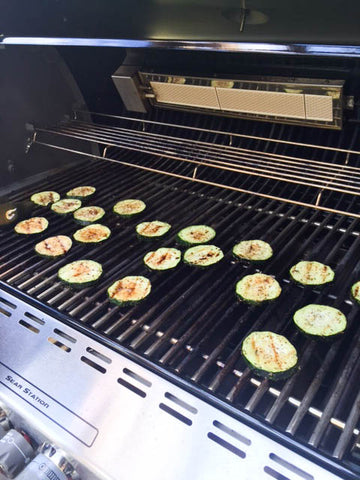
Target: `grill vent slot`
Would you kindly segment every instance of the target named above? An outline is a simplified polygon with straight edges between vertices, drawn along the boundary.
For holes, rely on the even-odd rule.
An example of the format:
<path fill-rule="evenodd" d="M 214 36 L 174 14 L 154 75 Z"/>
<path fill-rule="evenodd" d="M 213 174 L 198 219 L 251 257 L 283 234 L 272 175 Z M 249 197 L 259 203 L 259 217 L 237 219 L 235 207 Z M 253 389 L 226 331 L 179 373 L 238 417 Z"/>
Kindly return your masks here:
<path fill-rule="evenodd" d="M 132 371 L 127 368 L 123 368 L 123 373 L 127 375 L 137 381 L 143 385 L 147 387 L 151 387 L 152 383 L 148 380 L 143 377 Z"/>
<path fill-rule="evenodd" d="M 94 349 L 90 347 L 87 347 L 86 350 L 89 353 L 99 359 L 108 364 L 112 364 L 112 360 L 110 358 Z"/>
<path fill-rule="evenodd" d="M 192 424 L 192 420 L 187 417 L 186 416 L 181 414 L 167 405 L 163 403 L 159 403 L 159 408 L 169 414 L 175 418 L 179 420 L 183 423 L 189 426 L 193 425 Z"/>
<path fill-rule="evenodd" d="M 63 338 L 67 340 L 72 343 L 76 343 L 78 341 L 75 338 L 60 330 L 56 328 L 52 331 L 54 331 L 54 333 Z"/>
<path fill-rule="evenodd" d="M 165 393 L 165 398 L 166 398 L 185 409 L 191 413 L 193 414 L 197 414 L 198 410 L 197 409 L 186 402 L 180 399 L 174 395 L 168 392 Z"/>
<path fill-rule="evenodd" d="M 213 441 L 219 445 L 223 447 L 232 453 L 236 455 L 241 458 L 245 458 L 246 457 L 246 453 L 240 449 L 211 432 L 210 431 L 207 435 L 209 439 Z"/>
<path fill-rule="evenodd" d="M 265 467 L 264 468 L 264 472 L 266 473 L 277 480 L 293 480 L 289 478 L 267 466 Z"/>
<path fill-rule="evenodd" d="M 20 326 L 21 325 L 30 331 L 34 333 L 38 334 L 40 330 L 29 323 L 22 319 L 20 320 L 19 321 Z"/>
<path fill-rule="evenodd" d="M 107 373 L 106 372 L 106 369 L 100 365 L 95 362 L 84 356 L 83 356 L 80 358 L 82 362 L 83 362 L 94 369 L 103 374 Z"/>
<path fill-rule="evenodd" d="M 119 384 L 131 391 L 137 395 L 143 398 L 147 397 L 146 396 L 146 393 L 142 390 L 139 388 L 128 382 L 122 378 L 119 378 L 118 381 Z"/>
<path fill-rule="evenodd" d="M 245 437 L 239 433 L 232 429 L 226 426 L 220 422 L 215 420 L 213 424 L 215 427 L 231 436 L 235 439 L 238 440 L 248 446 L 250 446 L 252 442 L 251 441 L 251 440 Z"/>
<path fill-rule="evenodd" d="M 62 350 L 63 351 L 67 353 L 71 351 L 71 348 L 67 346 L 58 340 L 52 337 L 48 337 L 48 341 L 52 344 L 56 346 Z"/>
<path fill-rule="evenodd" d="M 45 321 L 44 320 L 37 317 L 29 312 L 25 312 L 24 316 L 25 315 L 28 318 L 34 321 L 38 324 L 40 325 L 44 325 L 45 323 Z"/>
<path fill-rule="evenodd" d="M 269 458 L 283 467 L 294 473 L 305 480 L 314 480 L 314 476 L 308 473 L 284 459 L 273 453 L 270 453 Z"/>
<path fill-rule="evenodd" d="M 9 310 L 12 309 L 16 309 L 16 306 L 10 302 L 2 298 L 0 298 L 0 314 L 4 315 L 6 317 L 10 317 L 12 314 L 13 313 Z"/>

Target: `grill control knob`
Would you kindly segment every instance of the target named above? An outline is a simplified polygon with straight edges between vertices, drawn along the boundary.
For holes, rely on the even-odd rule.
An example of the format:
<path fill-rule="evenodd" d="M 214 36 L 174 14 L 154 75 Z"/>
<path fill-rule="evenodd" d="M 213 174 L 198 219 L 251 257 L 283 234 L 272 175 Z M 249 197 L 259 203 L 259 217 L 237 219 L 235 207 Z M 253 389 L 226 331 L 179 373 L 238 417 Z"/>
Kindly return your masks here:
<path fill-rule="evenodd" d="M 23 468 L 30 460 L 33 455 L 34 451 L 29 441 L 26 436 L 13 429 L 6 433 L 4 437 L 0 441 L 0 472 L 7 476 L 9 478 L 14 478 L 16 474 L 20 472 Z"/>
<path fill-rule="evenodd" d="M 67 459 L 64 452 L 59 448 L 51 444 L 45 443 L 39 450 L 38 454 L 16 479 L 17 480 L 79 480 L 79 477 L 72 464 Z"/>

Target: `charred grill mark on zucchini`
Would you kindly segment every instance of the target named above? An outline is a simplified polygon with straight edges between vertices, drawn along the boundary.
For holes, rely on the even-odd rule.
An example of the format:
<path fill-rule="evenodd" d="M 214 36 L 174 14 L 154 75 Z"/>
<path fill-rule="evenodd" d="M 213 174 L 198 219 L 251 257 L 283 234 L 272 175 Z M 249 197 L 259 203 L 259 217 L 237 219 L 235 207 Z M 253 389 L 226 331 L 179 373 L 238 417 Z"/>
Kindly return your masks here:
<path fill-rule="evenodd" d="M 153 270 L 166 270 L 171 269 L 176 267 L 180 261 L 181 257 L 181 253 L 178 249 L 172 248 L 167 248 L 163 247 L 154 251 L 148 252 L 144 257 L 144 262 L 147 267 Z"/>
<path fill-rule="evenodd" d="M 111 231 L 108 227 L 100 224 L 91 224 L 76 231 L 73 236 L 76 241 L 83 243 L 98 243 L 103 241 L 109 238 Z"/>
<path fill-rule="evenodd" d="M 239 297 L 242 300 L 249 303 L 256 304 L 277 299 L 281 293 L 281 288 L 276 279 L 269 275 L 257 273 L 252 275 L 248 275 L 242 278 L 236 285 L 236 293 Z"/>
<path fill-rule="evenodd" d="M 354 300 L 360 303 L 360 281 L 359 281 L 352 285 L 351 290 L 351 294 Z"/>
<path fill-rule="evenodd" d="M 261 240 L 246 240 L 236 244 L 233 248 L 233 253 L 236 258 L 238 258 L 253 261 L 263 261 L 267 260 L 272 257 L 273 253 L 271 246 L 268 243 Z"/>
<path fill-rule="evenodd" d="M 212 265 L 220 261 L 224 256 L 223 252 L 219 247 L 212 245 L 199 245 L 190 248 L 185 251 L 183 259 L 185 264 L 186 263 L 193 266 L 203 267 L 207 267 Z"/>
<path fill-rule="evenodd" d="M 77 287 L 86 287 L 91 285 L 99 279 L 102 274 L 102 267 L 100 263 L 90 260 L 80 260 L 69 263 L 59 269 L 58 274 L 59 279 L 65 283 Z"/>
<path fill-rule="evenodd" d="M 107 291 L 110 301 L 119 305 L 123 305 L 134 304 L 141 301 L 148 296 L 151 290 L 151 285 L 150 280 L 145 277 L 141 276 L 127 276 L 115 282 L 109 287 Z"/>
<path fill-rule="evenodd" d="M 105 214 L 105 210 L 103 208 L 96 206 L 87 206 L 89 207 L 84 207 L 80 208 L 74 212 L 74 219 L 79 223 L 83 225 L 87 225 L 100 220 Z"/>
<path fill-rule="evenodd" d="M 96 188 L 92 186 L 80 186 L 72 189 L 67 192 L 66 195 L 67 197 L 78 198 L 82 199 L 83 198 L 90 196 L 94 194 L 96 190 Z"/>
<path fill-rule="evenodd" d="M 298 283 L 305 285 L 311 285 L 316 286 L 325 284 L 333 281 L 335 274 L 331 267 L 315 261 L 301 261 L 290 268 L 290 275 L 293 280 Z"/>
<path fill-rule="evenodd" d="M 44 217 L 33 217 L 26 220 L 24 220 L 18 223 L 14 228 L 15 232 L 19 234 L 35 234 L 40 233 L 47 229 L 48 225 L 48 220 Z"/>
<path fill-rule="evenodd" d="M 59 201 L 52 204 L 51 209 L 53 211 L 58 214 L 64 214 L 71 213 L 80 208 L 81 206 L 81 201 L 77 199 L 63 199 Z"/>
<path fill-rule="evenodd" d="M 212 240 L 216 235 L 216 233 L 214 229 L 206 225 L 192 225 L 179 231 L 177 238 L 179 242 L 188 245 L 204 244 Z"/>
<path fill-rule="evenodd" d="M 346 316 L 339 310 L 330 306 L 314 304 L 310 304 L 296 311 L 293 317 L 293 320 L 298 329 L 307 335 L 321 339 L 328 338 L 333 338 L 345 331 L 347 324 Z"/>
<path fill-rule="evenodd" d="M 156 238 L 164 235 L 171 229 L 171 225 L 165 222 L 156 220 L 154 221 L 142 222 L 136 226 L 136 231 L 139 236 L 146 238 Z"/>
<path fill-rule="evenodd" d="M 246 362 L 258 375 L 275 380 L 288 377 L 295 371 L 298 360 L 297 352 L 294 346 L 290 343 L 286 337 L 269 331 L 255 331 L 246 337 L 242 344 L 242 354 Z"/>
<path fill-rule="evenodd" d="M 60 196 L 57 192 L 53 191 L 44 191 L 33 194 L 30 199 L 33 203 L 34 203 L 41 206 L 46 206 L 60 200 Z"/>
<path fill-rule="evenodd" d="M 35 245 L 35 250 L 39 255 L 47 257 L 54 257 L 61 256 L 67 253 L 70 249 L 72 245 L 72 240 L 68 236 L 60 235 L 58 236 L 50 237 L 42 241 Z"/>
<path fill-rule="evenodd" d="M 134 199 L 125 199 L 127 200 L 123 200 L 116 203 L 113 208 L 113 212 L 121 216 L 126 217 L 127 217 L 141 213 L 146 208 L 146 204 L 142 200 Z"/>

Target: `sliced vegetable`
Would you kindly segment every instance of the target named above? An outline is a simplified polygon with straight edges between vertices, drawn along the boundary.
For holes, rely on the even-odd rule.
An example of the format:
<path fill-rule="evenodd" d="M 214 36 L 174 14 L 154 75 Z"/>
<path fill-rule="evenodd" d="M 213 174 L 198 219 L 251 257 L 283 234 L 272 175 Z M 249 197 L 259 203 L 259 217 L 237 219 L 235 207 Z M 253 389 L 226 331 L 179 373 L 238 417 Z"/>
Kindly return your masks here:
<path fill-rule="evenodd" d="M 92 186 L 80 186 L 72 189 L 67 192 L 65 196 L 75 198 L 82 199 L 88 197 L 94 194 L 96 190 L 96 188 Z"/>
<path fill-rule="evenodd" d="M 256 274 L 248 275 L 242 278 L 236 285 L 236 294 L 244 301 L 249 303 L 258 304 L 262 302 L 274 300 L 280 296 L 282 290 L 276 279 L 269 275 L 257 273 Z"/>
<path fill-rule="evenodd" d="M 151 290 L 151 285 L 150 280 L 145 277 L 141 276 L 127 276 L 113 283 L 107 290 L 110 301 L 119 305 L 133 304 L 138 302 L 142 300 L 148 296 Z"/>
<path fill-rule="evenodd" d="M 261 240 L 245 240 L 247 241 L 242 241 L 233 247 L 233 253 L 235 257 L 247 260 L 254 261 L 263 261 L 267 260 L 272 257 L 273 251 L 271 247 L 268 243 Z"/>
<path fill-rule="evenodd" d="M 214 229 L 208 226 L 204 225 L 193 225 L 183 229 L 178 233 L 177 237 L 180 242 L 188 245 L 195 244 L 201 244 L 206 243 L 212 240 L 216 235 L 216 233 Z"/>
<path fill-rule="evenodd" d="M 83 243 L 98 243 L 103 241 L 109 238 L 111 231 L 108 227 L 100 224 L 91 224 L 76 231 L 73 236 L 76 241 Z"/>
<path fill-rule="evenodd" d="M 136 226 L 136 231 L 138 235 L 144 238 L 157 238 L 162 236 L 166 234 L 170 229 L 171 225 L 165 222 L 154 220 L 156 221 L 142 222 Z"/>
<path fill-rule="evenodd" d="M 294 281 L 304 285 L 322 285 L 330 282 L 334 280 L 335 273 L 330 267 L 321 263 L 314 261 L 301 261 L 289 269 L 291 277 Z"/>
<path fill-rule="evenodd" d="M 210 266 L 220 261 L 224 256 L 223 252 L 219 247 L 212 245 L 200 245 L 189 248 L 185 251 L 183 259 L 185 263 L 193 266 L 206 267 Z"/>
<path fill-rule="evenodd" d="M 72 240 L 68 236 L 62 235 L 57 235 L 59 236 L 50 237 L 40 242 L 35 245 L 35 250 L 39 255 L 47 257 L 56 257 L 64 255 L 69 251 L 72 245 Z"/>
<path fill-rule="evenodd" d="M 32 195 L 31 197 L 31 201 L 37 205 L 46 206 L 60 200 L 60 196 L 57 192 L 53 191 L 42 191 L 44 192 L 39 192 Z"/>
<path fill-rule="evenodd" d="M 68 264 L 59 269 L 58 273 L 58 277 L 65 283 L 75 287 L 86 287 L 91 285 L 97 281 L 102 274 L 102 267 L 100 263 L 90 260 L 79 260 Z"/>
<path fill-rule="evenodd" d="M 359 303 L 360 303 L 360 281 L 357 281 L 351 288 L 351 293 L 353 298 Z"/>
<path fill-rule="evenodd" d="M 98 206 L 87 206 L 89 207 L 84 207 L 80 208 L 74 212 L 74 219 L 79 223 L 83 225 L 87 225 L 100 220 L 105 214 L 105 210 L 102 208 Z"/>
<path fill-rule="evenodd" d="M 296 311 L 293 317 L 294 322 L 299 329 L 304 333 L 308 335 L 320 338 L 326 338 L 333 337 L 341 333 L 343 333 L 346 328 L 347 324 L 346 316 L 339 310 L 330 306 L 314 304 L 310 304 Z"/>
<path fill-rule="evenodd" d="M 255 331 L 245 338 L 242 344 L 242 354 L 250 368 L 254 370 L 258 375 L 275 380 L 288 377 L 295 371 L 298 360 L 297 352 L 294 346 L 290 343 L 286 337 L 269 331 Z"/>
<path fill-rule="evenodd" d="M 19 234 L 35 234 L 40 233 L 47 229 L 48 225 L 48 220 L 44 217 L 34 217 L 24 220 L 16 224 L 14 228 L 15 232 Z"/>
<path fill-rule="evenodd" d="M 144 262 L 146 266 L 153 270 L 168 270 L 176 267 L 180 261 L 181 257 L 181 251 L 177 249 L 173 248 L 167 248 L 163 247 L 154 251 L 148 252 L 144 257 Z"/>
<path fill-rule="evenodd" d="M 67 214 L 73 212 L 81 207 L 81 201 L 77 199 L 63 199 L 59 201 L 52 204 L 51 209 L 53 211 L 58 214 Z"/>
<path fill-rule="evenodd" d="M 127 199 L 118 202 L 114 205 L 113 209 L 114 213 L 115 213 L 121 216 L 126 217 L 134 215 L 140 213 L 146 208 L 146 204 L 142 200 L 132 199 Z"/>

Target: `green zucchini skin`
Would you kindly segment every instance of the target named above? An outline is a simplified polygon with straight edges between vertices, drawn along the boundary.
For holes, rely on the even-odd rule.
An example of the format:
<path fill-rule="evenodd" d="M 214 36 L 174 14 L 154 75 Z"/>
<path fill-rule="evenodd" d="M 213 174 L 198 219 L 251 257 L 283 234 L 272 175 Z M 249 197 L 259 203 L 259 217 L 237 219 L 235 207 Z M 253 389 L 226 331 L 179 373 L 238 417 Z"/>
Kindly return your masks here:
<path fill-rule="evenodd" d="M 330 266 L 314 261 L 300 261 L 289 270 L 291 280 L 298 284 L 308 286 L 320 286 L 329 284 L 333 281 L 335 277 L 335 273 Z"/>
<path fill-rule="evenodd" d="M 205 244 L 211 241 L 216 235 L 216 231 L 212 227 L 205 225 L 193 225 L 186 227 L 179 231 L 176 238 L 179 244 L 187 246 Z"/>
<path fill-rule="evenodd" d="M 153 271 L 165 271 L 176 268 L 181 260 L 181 251 L 174 248 L 169 248 L 163 247 L 153 251 L 149 252 L 144 256 L 143 261 L 147 268 Z M 171 264 L 165 268 L 160 266 L 155 267 L 150 264 L 152 257 L 160 257 L 159 260 L 165 256 L 166 261 L 166 255 L 170 255 L 172 256 L 171 260 Z"/>
<path fill-rule="evenodd" d="M 69 263 L 60 268 L 58 272 L 58 277 L 61 282 L 76 289 L 79 289 L 91 286 L 95 284 L 101 276 L 103 272 L 102 265 L 97 262 L 90 260 L 83 259 Z M 93 279 L 89 274 L 86 278 L 85 274 L 82 281 L 80 277 L 81 273 L 77 273 L 86 268 L 93 271 Z M 90 279 L 87 278 L 90 276 Z"/>
<path fill-rule="evenodd" d="M 93 196 L 96 191 L 96 188 L 92 186 L 81 186 L 73 188 L 66 193 L 66 197 L 81 200 L 86 200 Z"/>
<path fill-rule="evenodd" d="M 250 261 L 254 263 L 261 263 L 266 261 L 270 259 L 273 255 L 273 251 L 271 247 L 268 243 L 261 240 L 246 240 L 240 242 L 233 247 L 232 252 L 235 259 L 241 260 Z"/>
<path fill-rule="evenodd" d="M 274 277 L 261 273 L 257 273 L 252 275 L 247 275 L 238 281 L 235 288 L 236 294 L 240 300 L 251 305 L 259 305 L 277 300 L 282 292 L 281 286 Z M 247 288 L 251 289 L 254 293 L 250 295 L 243 291 Z M 259 299 L 255 298 L 258 293 Z M 267 291 L 264 292 L 264 286 Z M 272 291 L 268 290 L 272 287 Z"/>
<path fill-rule="evenodd" d="M 139 214 L 145 210 L 146 206 L 145 202 L 141 200 L 135 199 L 126 199 L 116 203 L 113 207 L 113 213 L 121 217 L 125 218 L 129 218 Z"/>
<path fill-rule="evenodd" d="M 80 208 L 73 213 L 74 219 L 79 225 L 86 226 L 92 224 L 101 220 L 104 216 L 106 212 L 105 211 L 102 207 L 94 206 L 86 206 L 88 207 L 84 207 Z M 93 216 L 95 217 L 91 220 L 87 220 L 79 218 L 78 217 L 85 214 L 94 210 L 95 208 L 98 212 L 98 214 Z"/>
<path fill-rule="evenodd" d="M 151 291 L 151 284 L 150 280 L 145 277 L 141 276 L 126 276 L 121 279 L 114 282 L 107 290 L 109 301 L 119 306 L 128 306 L 135 305 L 147 298 Z M 126 298 L 126 292 L 121 299 L 121 290 L 129 290 L 129 287 L 135 289 L 137 284 L 143 286 L 143 291 L 142 295 L 138 295 L 138 298 Z M 117 293 L 119 293 L 118 298 L 116 298 Z"/>
<path fill-rule="evenodd" d="M 168 223 L 156 220 L 155 221 L 143 222 L 137 225 L 136 228 L 137 237 L 141 240 L 150 241 L 161 239 L 168 233 L 172 226 Z M 147 234 L 146 227 L 150 229 Z M 156 229 L 160 230 L 159 235 L 156 230 Z M 163 231 L 163 233 L 160 232 Z"/>
<path fill-rule="evenodd" d="M 352 299 L 356 301 L 356 302 L 360 304 L 360 281 L 359 281 L 352 285 L 351 290 L 351 295 Z"/>
<path fill-rule="evenodd" d="M 295 324 L 299 331 L 308 337 L 319 340 L 332 340 L 337 338 L 345 332 L 347 325 L 346 316 L 338 309 L 326 305 L 310 304 L 296 311 L 293 317 L 294 324 Z"/>
<path fill-rule="evenodd" d="M 51 205 L 51 210 L 58 215 L 67 215 L 70 213 L 72 213 L 81 207 L 81 200 L 72 198 L 66 198 L 68 199 L 63 199 L 56 202 Z M 63 205 L 67 205 L 69 206 L 62 211 Z M 72 206 L 70 205 L 73 204 Z"/>
<path fill-rule="evenodd" d="M 269 331 L 255 331 L 246 337 L 242 343 L 241 352 L 244 359 L 249 368 L 254 371 L 257 375 L 277 381 L 285 379 L 292 375 L 298 368 L 298 356 L 295 348 L 286 337 Z"/>
<path fill-rule="evenodd" d="M 186 250 L 183 256 L 183 262 L 188 265 L 198 268 L 208 268 L 216 264 L 221 261 L 224 257 L 222 250 L 218 247 L 214 245 L 196 245 Z"/>

